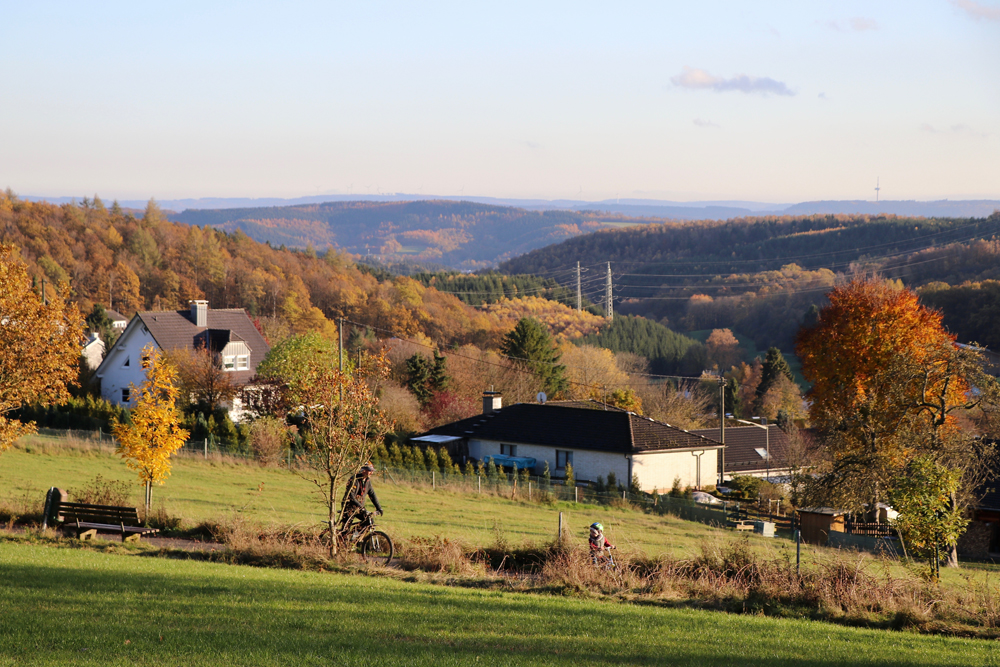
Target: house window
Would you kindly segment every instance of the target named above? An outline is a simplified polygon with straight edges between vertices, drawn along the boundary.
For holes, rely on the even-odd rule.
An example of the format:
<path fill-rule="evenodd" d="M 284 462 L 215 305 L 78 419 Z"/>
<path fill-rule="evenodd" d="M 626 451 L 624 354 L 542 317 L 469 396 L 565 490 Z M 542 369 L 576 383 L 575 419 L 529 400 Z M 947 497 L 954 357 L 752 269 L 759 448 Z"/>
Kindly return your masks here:
<path fill-rule="evenodd" d="M 556 450 L 556 470 L 565 470 L 567 464 L 572 465 L 573 461 L 573 451 Z"/>
<path fill-rule="evenodd" d="M 121 403 L 128 403 L 130 400 L 130 388 L 121 388 Z"/>
<path fill-rule="evenodd" d="M 229 371 L 234 370 L 235 365 L 234 356 L 232 355 L 227 355 L 223 357 L 223 369 Z"/>
<path fill-rule="evenodd" d="M 501 452 L 500 451 L 501 455 L 516 456 L 517 445 L 513 445 L 501 444 L 500 448 Z"/>
<path fill-rule="evenodd" d="M 126 358 L 123 364 L 123 367 L 129 367 L 130 365 L 130 357 L 126 357 Z"/>
<path fill-rule="evenodd" d="M 240 370 L 249 370 L 249 359 L 248 355 L 237 355 L 236 360 L 235 369 L 239 371 Z"/>

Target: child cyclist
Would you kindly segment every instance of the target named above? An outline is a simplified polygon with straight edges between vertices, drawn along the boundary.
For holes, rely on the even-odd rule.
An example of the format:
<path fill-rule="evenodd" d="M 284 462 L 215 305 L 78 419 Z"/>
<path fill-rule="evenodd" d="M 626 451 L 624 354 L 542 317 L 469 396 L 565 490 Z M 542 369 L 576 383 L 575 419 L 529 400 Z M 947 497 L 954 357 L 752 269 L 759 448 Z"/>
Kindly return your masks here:
<path fill-rule="evenodd" d="M 610 557 L 610 550 L 617 548 L 608 541 L 603 532 L 603 525 L 597 521 L 590 525 L 589 534 L 589 542 L 591 559 L 596 566 L 606 550 L 609 552 L 608 555 Z"/>

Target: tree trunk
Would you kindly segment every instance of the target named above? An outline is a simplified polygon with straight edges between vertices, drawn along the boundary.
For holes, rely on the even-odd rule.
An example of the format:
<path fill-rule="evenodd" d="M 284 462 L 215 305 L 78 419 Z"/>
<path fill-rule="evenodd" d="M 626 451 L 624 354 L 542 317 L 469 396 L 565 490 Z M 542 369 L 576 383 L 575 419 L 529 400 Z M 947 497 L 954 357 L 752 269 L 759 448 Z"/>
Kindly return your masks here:
<path fill-rule="evenodd" d="M 957 552 L 957 545 L 947 545 L 946 548 L 945 567 L 952 568 L 956 568 L 960 567 Z"/>
<path fill-rule="evenodd" d="M 151 501 L 151 481 L 147 480 L 145 483 L 144 496 L 145 513 L 144 514 L 145 522 L 148 526 Z"/>

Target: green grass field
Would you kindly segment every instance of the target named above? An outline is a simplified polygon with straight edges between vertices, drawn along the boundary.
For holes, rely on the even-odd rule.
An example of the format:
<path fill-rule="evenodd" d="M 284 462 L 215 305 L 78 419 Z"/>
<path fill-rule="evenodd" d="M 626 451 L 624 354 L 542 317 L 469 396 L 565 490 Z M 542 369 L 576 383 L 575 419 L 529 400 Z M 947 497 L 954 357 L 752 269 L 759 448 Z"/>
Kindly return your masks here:
<path fill-rule="evenodd" d="M 458 493 L 405 484 L 397 485 L 382 477 L 377 482 L 377 491 L 386 513 L 378 522 L 392 536 L 398 539 L 439 536 L 478 547 L 494 545 L 500 531 L 511 546 L 549 544 L 557 535 L 559 511 L 563 512 L 565 529 L 572 543 L 583 545 L 587 526 L 595 520 L 603 522 L 610 539 L 624 552 L 687 557 L 697 553 L 701 545 L 738 539 L 732 531 L 680 519 L 594 505 L 562 502 L 552 505 L 515 501 L 490 494 Z M 308 483 L 287 470 L 184 456 L 175 459 L 173 473 L 164 486 L 154 488 L 154 506 L 162 503 L 169 514 L 182 517 L 190 527 L 204 520 L 225 522 L 236 515 L 263 523 L 318 528 L 323 512 Z M 135 483 L 136 478 L 112 452 L 68 448 L 64 439 L 34 435 L 0 456 L 0 499 L 15 503 L 25 498 L 40 505 L 49 486 L 57 486 L 71 491 L 98 476 Z M 971 581 L 994 583 L 999 568 L 986 564 L 976 568 L 942 569 L 943 584 L 965 588 Z M 750 536 L 751 546 L 774 557 L 795 558 L 795 545 L 787 540 Z M 802 566 L 808 568 L 833 556 L 831 549 L 802 545 Z M 890 570 L 895 577 L 909 576 L 901 565 L 891 565 Z M 135 485 L 134 502 L 139 503 L 142 487 Z"/>
<path fill-rule="evenodd" d="M 991 642 L 839 627 L 823 623 L 666 608 L 430 585 L 382 578 L 255 568 L 34 545 L 5 538 L 0 531 L 0 665 L 470 665 L 661 665 L 790 667 L 794 665 L 999 665 L 1000 653 Z"/>
<path fill-rule="evenodd" d="M 559 511 L 564 513 L 564 527 L 582 542 L 588 525 L 597 519 L 605 524 L 610 538 L 621 547 L 654 555 L 666 552 L 680 554 L 695 548 L 699 542 L 717 535 L 718 531 L 701 524 L 594 505 L 567 503 L 548 505 L 511 500 L 491 494 L 457 493 L 406 484 L 397 486 L 385 477 L 375 483 L 386 514 L 379 522 L 395 537 L 441 536 L 475 545 L 493 544 L 500 530 L 511 544 L 551 542 L 557 535 Z M 215 462 L 187 456 L 174 459 L 173 473 L 164 486 L 154 488 L 154 506 L 162 502 L 167 511 L 193 524 L 203 520 L 220 520 L 238 512 L 251 519 L 278 524 L 319 525 L 323 510 L 305 481 L 284 469 L 260 467 L 252 464 Z M 49 487 L 58 486 L 71 492 L 100 474 L 106 479 L 135 482 L 135 475 L 109 451 L 85 451 L 64 447 L 59 439 L 36 435 L 0 457 L 0 494 L 12 499 L 26 497 L 41 501 Z M 135 503 L 141 498 L 141 488 L 136 484 Z"/>

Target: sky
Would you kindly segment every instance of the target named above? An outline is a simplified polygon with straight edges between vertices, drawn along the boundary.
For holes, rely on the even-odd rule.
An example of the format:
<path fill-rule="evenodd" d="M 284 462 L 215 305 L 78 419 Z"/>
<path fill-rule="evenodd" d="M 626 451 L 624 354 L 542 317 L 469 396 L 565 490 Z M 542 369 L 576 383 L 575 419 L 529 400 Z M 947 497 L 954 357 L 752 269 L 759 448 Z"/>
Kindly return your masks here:
<path fill-rule="evenodd" d="M 85 196 L 125 199 L 201 197 L 295 197 L 328 194 L 402 193 L 556 199 L 648 198 L 674 201 L 741 200 L 784 203 L 824 199 L 874 199 L 877 180 L 882 199 L 1000 199 L 1000 0 L 717 2 L 363 2 L 23 2 L 0 0 L 0 57 L 5 77 L 0 93 L 0 186 L 26 196 Z"/>

